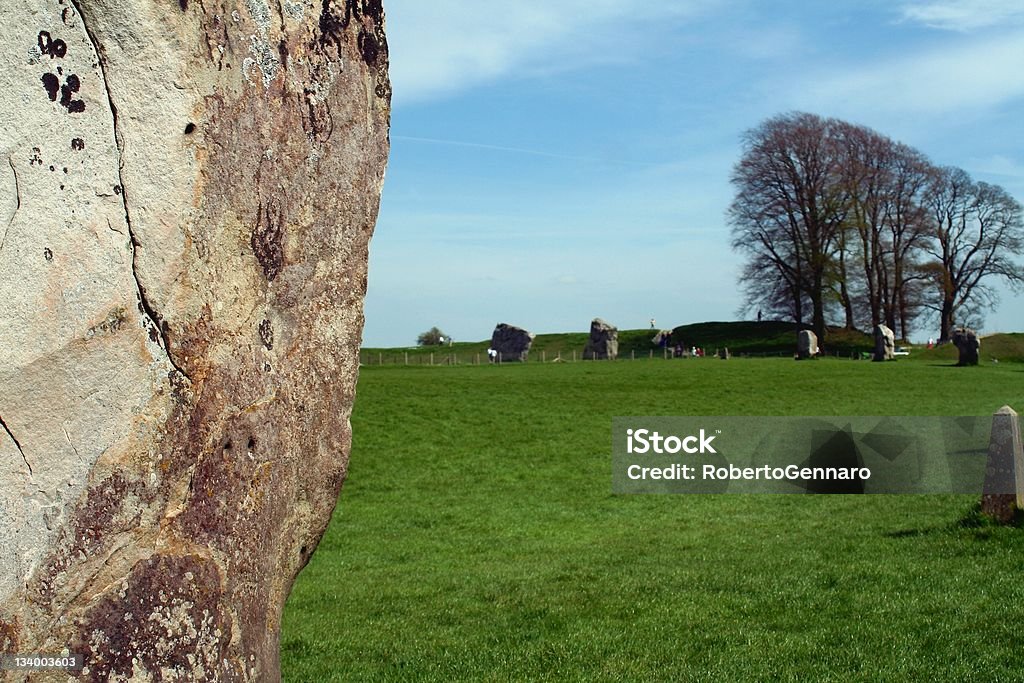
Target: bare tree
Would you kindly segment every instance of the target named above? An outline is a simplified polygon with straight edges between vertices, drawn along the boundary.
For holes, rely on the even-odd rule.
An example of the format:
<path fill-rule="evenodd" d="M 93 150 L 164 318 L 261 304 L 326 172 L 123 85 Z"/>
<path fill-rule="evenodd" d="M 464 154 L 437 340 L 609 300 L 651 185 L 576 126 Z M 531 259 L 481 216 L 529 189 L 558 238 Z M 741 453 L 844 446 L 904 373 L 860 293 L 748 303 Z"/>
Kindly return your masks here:
<path fill-rule="evenodd" d="M 893 143 L 888 185 L 885 195 L 884 210 L 887 249 L 882 253 L 884 284 L 882 301 L 885 323 L 905 340 L 909 338 L 910 326 L 921 309 L 920 282 L 924 278 L 920 266 L 923 251 L 929 232 L 927 217 L 923 204 L 925 191 L 935 169 L 923 154 L 903 144 Z"/>
<path fill-rule="evenodd" d="M 838 150 L 832 130 L 836 122 L 808 113 L 790 113 L 771 118 L 745 134 L 743 140 L 744 154 L 734 169 L 731 180 L 736 188 L 736 197 L 729 211 L 734 247 L 755 256 L 758 264 L 753 271 L 765 274 L 773 273 L 783 281 L 782 291 L 792 291 L 792 305 L 797 322 L 805 321 L 804 298 L 809 301 L 811 327 L 821 340 L 826 336 L 826 292 L 832 276 L 838 234 L 844 219 L 846 204 L 841 187 L 835 181 L 838 170 Z M 773 297 L 781 290 L 770 281 L 762 282 L 766 296 Z"/>
<path fill-rule="evenodd" d="M 1024 271 L 1015 259 L 1024 249 L 1021 205 L 1001 187 L 974 181 L 961 169 L 935 168 L 922 153 L 865 127 L 802 112 L 773 117 L 743 135 L 743 155 L 731 175 L 737 193 L 729 211 L 733 248 L 748 256 L 741 278 L 747 307 L 758 307 L 800 323 L 808 322 L 819 337 L 824 339 L 826 315 L 840 313 L 849 329 L 859 322 L 885 324 L 906 339 L 916 318 L 929 307 L 939 315 L 942 340 L 948 340 L 955 320 L 996 303 L 995 280 L 1003 279 L 1014 286 L 1024 284 Z"/>
<path fill-rule="evenodd" d="M 893 162 L 893 144 L 891 140 L 865 127 L 839 122 L 835 127 L 842 155 L 840 182 L 846 195 L 847 206 L 846 221 L 843 226 L 840 257 L 841 299 L 845 299 L 847 326 L 852 327 L 850 320 L 853 316 L 849 290 L 856 290 L 867 306 L 872 326 L 882 322 L 885 285 L 885 228 L 886 204 L 891 182 L 891 169 Z M 848 259 L 856 262 L 856 272 L 844 266 Z"/>
<path fill-rule="evenodd" d="M 947 168 L 936 169 L 927 188 L 925 203 L 932 225 L 931 243 L 928 250 L 933 260 L 926 268 L 933 278 L 935 295 L 930 305 L 940 316 L 940 341 L 948 341 L 960 312 L 994 306 L 999 297 L 991 284 L 1000 278 L 1015 287 L 1024 283 L 1024 271 L 1016 259 L 1024 249 L 1024 222 L 1021 205 L 1001 187 L 982 182 L 974 182 L 963 169 Z"/>

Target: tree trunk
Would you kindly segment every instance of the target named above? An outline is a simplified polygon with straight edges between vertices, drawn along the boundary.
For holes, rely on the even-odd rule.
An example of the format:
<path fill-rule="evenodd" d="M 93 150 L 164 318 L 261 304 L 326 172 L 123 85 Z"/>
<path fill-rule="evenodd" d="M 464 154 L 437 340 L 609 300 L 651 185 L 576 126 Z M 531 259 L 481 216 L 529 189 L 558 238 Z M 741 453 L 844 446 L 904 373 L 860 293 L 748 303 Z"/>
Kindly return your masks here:
<path fill-rule="evenodd" d="M 942 300 L 940 315 L 940 331 L 939 342 L 948 342 L 951 340 L 952 330 L 954 326 L 954 303 L 952 298 L 947 297 Z"/>

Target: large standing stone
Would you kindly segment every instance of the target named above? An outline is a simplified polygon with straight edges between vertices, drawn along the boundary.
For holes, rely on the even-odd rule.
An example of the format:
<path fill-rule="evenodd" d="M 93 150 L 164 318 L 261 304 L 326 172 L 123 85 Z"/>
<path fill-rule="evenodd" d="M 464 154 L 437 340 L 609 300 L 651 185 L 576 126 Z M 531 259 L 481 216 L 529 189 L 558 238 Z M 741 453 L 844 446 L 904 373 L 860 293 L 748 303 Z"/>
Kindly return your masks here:
<path fill-rule="evenodd" d="M 491 346 L 498 354 L 499 362 L 518 361 L 526 361 L 535 335 L 521 328 L 503 323 L 497 325 L 492 334 Z"/>
<path fill-rule="evenodd" d="M 874 339 L 875 345 L 872 360 L 878 362 L 891 360 L 895 359 L 895 337 L 893 331 L 885 325 L 880 324 L 874 327 Z"/>
<path fill-rule="evenodd" d="M 961 327 L 954 329 L 952 337 L 952 341 L 959 351 L 958 366 L 978 365 L 979 361 L 980 347 L 980 340 L 974 330 L 969 328 Z"/>
<path fill-rule="evenodd" d="M 388 57 L 380 2 L 89 0 L 9 0 L 0 15 L 3 38 L 0 227 L 0 652 L 78 652 L 86 657 L 85 680 L 278 680 L 278 634 L 282 609 L 295 576 L 310 558 L 329 520 L 346 471 L 366 276 L 367 244 L 375 222 L 388 147 L 389 100 Z"/>
<path fill-rule="evenodd" d="M 614 360 L 617 356 L 618 351 L 617 328 L 599 318 L 595 318 L 591 324 L 589 340 L 584 349 L 584 359 L 607 359 Z"/>
<path fill-rule="evenodd" d="M 982 512 L 1003 523 L 1013 521 L 1017 509 L 1024 508 L 1024 453 L 1022 449 L 1021 433 L 1018 415 L 1008 406 L 1003 406 L 993 417 L 984 487 L 981 504 Z"/>
<path fill-rule="evenodd" d="M 818 355 L 819 351 L 817 337 L 815 333 L 810 330 L 803 329 L 798 332 L 798 340 L 797 359 L 808 359 Z"/>

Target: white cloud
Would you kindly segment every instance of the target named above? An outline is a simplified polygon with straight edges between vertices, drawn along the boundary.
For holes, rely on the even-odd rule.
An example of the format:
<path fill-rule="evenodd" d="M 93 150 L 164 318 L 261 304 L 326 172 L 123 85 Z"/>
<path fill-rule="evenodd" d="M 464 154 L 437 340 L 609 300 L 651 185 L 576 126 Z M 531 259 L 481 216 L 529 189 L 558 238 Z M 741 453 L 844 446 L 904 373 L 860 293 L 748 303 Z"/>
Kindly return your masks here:
<path fill-rule="evenodd" d="M 802 107 L 843 116 L 855 115 L 900 114 L 940 118 L 963 110 L 991 108 L 1024 96 L 1024 69 L 1020 68 L 1024 47 L 1024 32 L 1016 31 L 982 41 L 957 42 L 940 49 L 851 68 L 836 75 L 834 66 L 824 69 L 808 82 L 803 83 L 791 98 Z"/>
<path fill-rule="evenodd" d="M 1019 0 L 928 0 L 921 2 L 912 2 L 902 8 L 903 19 L 924 24 L 932 28 L 964 32 L 1024 22 L 1024 4 Z"/>
<path fill-rule="evenodd" d="M 643 40 L 626 38 L 655 23 L 689 16 L 715 3 L 688 0 L 651 8 L 650 4 L 636 0 L 562 0 L 556 3 L 516 2 L 512 3 L 474 2 L 463 0 L 393 0 L 387 4 L 387 27 L 391 61 L 391 75 L 396 103 L 426 100 L 514 74 L 532 74 L 628 59 L 632 51 L 641 52 Z"/>

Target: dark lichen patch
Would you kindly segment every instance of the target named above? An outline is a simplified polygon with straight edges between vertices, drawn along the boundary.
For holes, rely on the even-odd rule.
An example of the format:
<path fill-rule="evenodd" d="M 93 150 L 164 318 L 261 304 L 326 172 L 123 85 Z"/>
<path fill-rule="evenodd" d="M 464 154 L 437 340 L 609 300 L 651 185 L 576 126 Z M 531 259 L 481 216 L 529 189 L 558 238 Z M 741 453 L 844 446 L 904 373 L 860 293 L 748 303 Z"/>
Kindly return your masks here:
<path fill-rule="evenodd" d="M 187 11 L 188 7 L 188 0 L 179 0 L 179 6 L 182 11 Z"/>
<path fill-rule="evenodd" d="M 268 319 L 264 319 L 259 325 L 258 329 L 260 340 L 267 350 L 273 350 L 273 327 L 271 321 Z"/>
<path fill-rule="evenodd" d="M 78 99 L 73 99 L 73 94 L 79 92 L 81 85 L 79 77 L 75 74 L 69 74 L 66 79 L 64 84 L 61 88 L 61 97 L 60 104 L 66 108 L 69 113 L 81 113 L 85 111 L 85 104 L 84 100 Z"/>
<path fill-rule="evenodd" d="M 283 218 L 279 209 L 270 204 L 262 205 L 257 214 L 257 221 L 250 238 L 250 243 L 256 258 L 261 266 L 268 281 L 273 281 L 282 268 L 284 256 L 282 244 L 283 238 L 283 232 L 282 228 Z"/>
<path fill-rule="evenodd" d="M 53 260 L 53 254 L 52 250 L 48 248 L 44 248 L 43 253 L 44 259 L 49 262 Z"/>
<path fill-rule="evenodd" d="M 375 69 L 380 50 L 379 42 L 373 33 L 364 29 L 359 32 L 357 43 L 362 58 L 365 64 L 371 68 Z"/>
<path fill-rule="evenodd" d="M 60 91 L 60 82 L 58 76 L 48 72 L 41 76 L 41 81 L 50 101 L 56 101 L 58 92 Z"/>
<path fill-rule="evenodd" d="M 362 10 L 364 15 L 374 20 L 375 23 L 379 25 L 383 23 L 384 12 L 383 7 L 382 0 L 363 0 L 362 5 Z"/>
<path fill-rule="evenodd" d="M 196 127 L 194 123 L 188 122 L 184 129 L 184 135 L 190 135 L 195 132 Z"/>
<path fill-rule="evenodd" d="M 80 99 L 74 99 L 74 95 L 79 92 L 82 83 L 76 74 L 68 74 L 63 85 L 61 85 L 59 77 L 52 73 L 47 72 L 41 76 L 41 81 L 50 101 L 57 101 L 57 92 L 61 93 L 60 104 L 70 113 L 81 113 L 85 111 L 85 101 Z"/>
<path fill-rule="evenodd" d="M 53 39 L 51 35 L 48 31 L 39 31 L 37 41 L 38 46 L 43 55 L 48 55 L 51 59 L 56 58 L 63 58 L 67 52 L 67 46 L 64 40 L 59 39 Z"/>
<path fill-rule="evenodd" d="M 347 0 L 346 5 L 346 13 L 344 18 L 340 19 L 334 15 L 331 0 L 322 0 L 321 14 L 318 21 L 319 37 L 318 42 L 320 47 L 325 47 L 329 44 L 340 45 L 342 35 L 349 22 L 351 0 Z"/>
<path fill-rule="evenodd" d="M 71 149 L 75 151 L 80 151 L 84 150 L 85 146 L 84 139 L 75 137 L 71 141 Z"/>
<path fill-rule="evenodd" d="M 70 650 L 84 654 L 86 665 L 81 672 L 82 681 L 104 681 L 146 672 L 155 680 L 241 680 L 241 672 L 233 667 L 226 669 L 232 632 L 232 621 L 222 599 L 224 577 L 213 562 L 196 555 L 155 555 L 136 564 L 121 584 L 116 585 L 77 621 Z"/>

